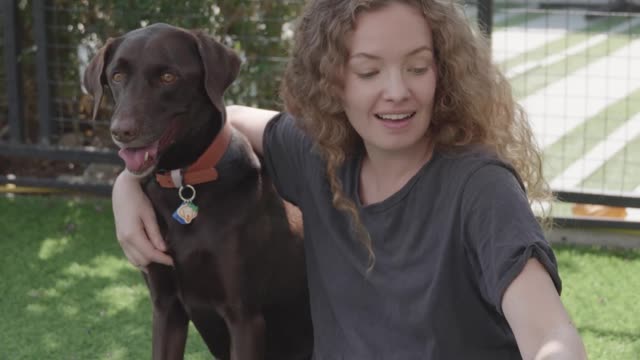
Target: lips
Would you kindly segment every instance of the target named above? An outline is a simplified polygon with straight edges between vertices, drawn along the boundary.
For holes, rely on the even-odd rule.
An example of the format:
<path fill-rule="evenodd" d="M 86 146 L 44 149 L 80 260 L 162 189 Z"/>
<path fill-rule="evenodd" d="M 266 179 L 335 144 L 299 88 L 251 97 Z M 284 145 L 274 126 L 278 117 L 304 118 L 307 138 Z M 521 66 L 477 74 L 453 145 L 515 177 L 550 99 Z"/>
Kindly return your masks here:
<path fill-rule="evenodd" d="M 412 117 L 417 113 L 413 112 L 401 112 L 403 113 L 397 112 L 399 113 L 389 113 L 383 114 L 381 113 L 375 114 L 376 118 L 386 121 L 399 121 L 406 120 Z"/>
<path fill-rule="evenodd" d="M 417 112 L 405 111 L 400 112 L 388 113 L 377 113 L 374 115 L 381 123 L 385 128 L 390 129 L 396 130 L 403 129 L 409 125 L 411 121 L 415 116 Z"/>

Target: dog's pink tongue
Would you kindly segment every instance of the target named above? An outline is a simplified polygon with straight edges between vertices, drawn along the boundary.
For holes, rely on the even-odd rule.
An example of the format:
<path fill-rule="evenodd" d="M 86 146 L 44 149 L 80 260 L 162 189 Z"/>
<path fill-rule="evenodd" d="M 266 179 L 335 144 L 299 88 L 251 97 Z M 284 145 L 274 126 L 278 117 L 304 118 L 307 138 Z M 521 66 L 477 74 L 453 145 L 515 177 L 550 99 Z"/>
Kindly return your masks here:
<path fill-rule="evenodd" d="M 157 156 L 158 148 L 158 143 L 157 141 L 152 144 L 146 147 L 134 148 L 124 148 L 119 151 L 119 156 L 124 160 L 126 168 L 130 171 L 135 172 L 141 172 L 145 170 L 148 166 L 154 163 Z"/>

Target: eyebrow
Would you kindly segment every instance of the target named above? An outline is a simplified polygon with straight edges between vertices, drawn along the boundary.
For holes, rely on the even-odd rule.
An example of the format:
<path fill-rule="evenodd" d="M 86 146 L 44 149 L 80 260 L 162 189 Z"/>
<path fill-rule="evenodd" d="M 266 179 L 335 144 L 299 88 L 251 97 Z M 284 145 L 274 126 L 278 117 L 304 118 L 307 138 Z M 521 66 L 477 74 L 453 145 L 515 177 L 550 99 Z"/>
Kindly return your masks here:
<path fill-rule="evenodd" d="M 350 56 L 350 60 L 351 59 L 362 57 L 368 59 L 377 60 L 381 58 L 378 56 L 363 52 L 360 52 Z M 423 51 L 427 51 L 433 53 L 433 51 L 430 47 L 426 46 L 422 46 L 420 47 L 415 49 L 408 53 L 406 56 L 410 56 L 414 55 Z"/>

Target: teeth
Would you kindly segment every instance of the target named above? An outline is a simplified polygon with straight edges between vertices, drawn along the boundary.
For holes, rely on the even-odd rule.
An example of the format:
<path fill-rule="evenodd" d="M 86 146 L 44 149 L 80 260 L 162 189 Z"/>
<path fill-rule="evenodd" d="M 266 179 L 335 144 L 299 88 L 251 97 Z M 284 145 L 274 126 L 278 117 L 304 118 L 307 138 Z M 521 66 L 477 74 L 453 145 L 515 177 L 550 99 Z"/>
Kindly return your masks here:
<path fill-rule="evenodd" d="M 377 115 L 378 118 L 386 120 L 399 120 L 407 118 L 413 115 L 413 113 L 406 113 L 404 114 L 386 114 L 382 115 L 382 114 Z"/>
<path fill-rule="evenodd" d="M 148 161 L 149 157 L 149 153 L 150 152 L 146 151 L 144 156 L 144 160 L 145 162 Z"/>

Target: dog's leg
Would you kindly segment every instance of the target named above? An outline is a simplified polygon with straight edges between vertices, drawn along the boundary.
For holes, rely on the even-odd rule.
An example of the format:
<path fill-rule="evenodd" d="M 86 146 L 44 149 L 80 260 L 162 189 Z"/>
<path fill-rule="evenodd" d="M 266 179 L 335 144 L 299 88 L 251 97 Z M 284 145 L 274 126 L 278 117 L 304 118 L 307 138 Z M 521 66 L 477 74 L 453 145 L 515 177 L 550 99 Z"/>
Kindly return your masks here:
<path fill-rule="evenodd" d="M 168 360 L 183 359 L 188 330 L 188 325 L 189 319 L 179 298 L 177 289 L 175 285 L 171 268 L 160 264 L 150 264 L 149 269 L 149 273 L 145 276 L 150 292 L 153 308 L 153 344 L 152 359 L 157 360 Z"/>
<path fill-rule="evenodd" d="M 263 360 L 266 350 L 266 340 L 265 342 L 266 333 L 265 329 L 266 327 L 264 318 L 261 312 L 248 312 L 241 310 L 225 318 L 231 334 L 231 360 Z"/>

